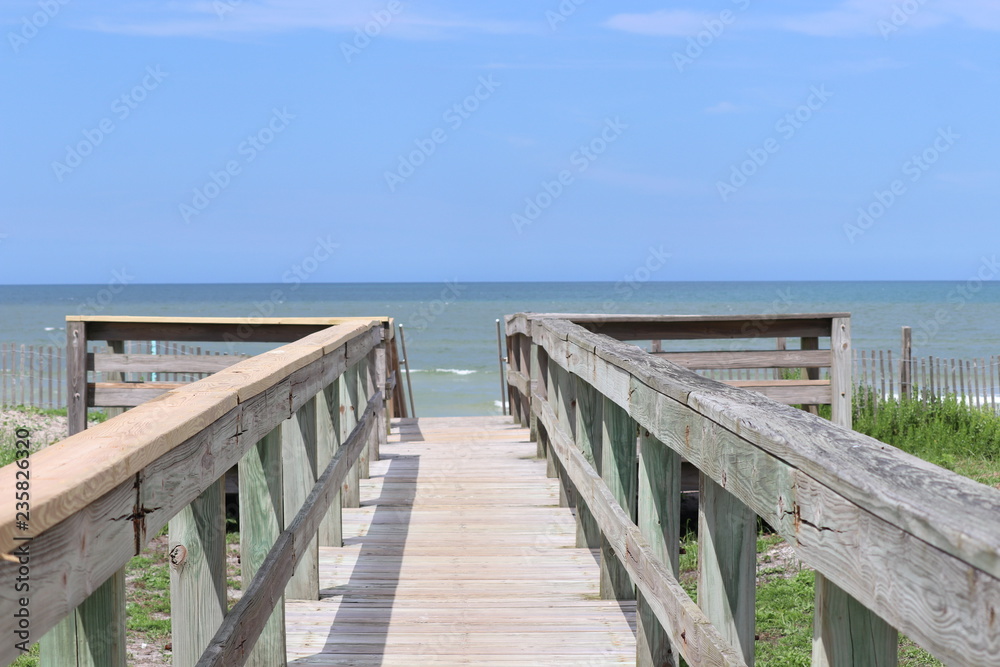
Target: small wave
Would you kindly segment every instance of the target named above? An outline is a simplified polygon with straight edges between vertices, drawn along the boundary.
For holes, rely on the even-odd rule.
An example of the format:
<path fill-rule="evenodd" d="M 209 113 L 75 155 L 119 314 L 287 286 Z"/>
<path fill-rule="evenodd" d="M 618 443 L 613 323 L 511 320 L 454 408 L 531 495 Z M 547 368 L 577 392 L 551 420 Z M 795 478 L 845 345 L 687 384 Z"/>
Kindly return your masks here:
<path fill-rule="evenodd" d="M 56 330 L 56 327 L 44 327 L 44 330 L 47 331 L 52 331 Z"/>
<path fill-rule="evenodd" d="M 473 374 L 477 372 L 476 370 L 460 369 L 454 369 L 436 368 L 435 372 L 456 374 L 457 375 L 466 375 Z"/>
<path fill-rule="evenodd" d="M 422 369 L 411 369 L 407 371 L 405 368 L 401 370 L 404 373 L 408 373 L 412 374 L 415 373 L 419 373 L 426 372 Z"/>

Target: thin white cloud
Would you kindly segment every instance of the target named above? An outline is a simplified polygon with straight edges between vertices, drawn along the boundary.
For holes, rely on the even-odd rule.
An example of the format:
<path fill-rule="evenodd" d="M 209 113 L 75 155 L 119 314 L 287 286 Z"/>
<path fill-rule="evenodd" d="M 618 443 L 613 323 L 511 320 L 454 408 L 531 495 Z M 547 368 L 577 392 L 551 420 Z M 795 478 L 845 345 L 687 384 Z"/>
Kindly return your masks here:
<path fill-rule="evenodd" d="M 705 21 L 710 19 L 713 15 L 703 12 L 680 10 L 660 10 L 643 14 L 618 14 L 613 16 L 605 22 L 606 27 L 633 33 L 657 36 L 689 36 L 705 28 Z"/>
<path fill-rule="evenodd" d="M 78 22 L 77 27 L 102 32 L 142 36 L 228 38 L 248 35 L 309 30 L 350 33 L 369 27 L 369 34 L 418 39 L 446 38 L 465 33 L 511 34 L 538 31 L 536 26 L 511 21 L 425 14 L 401 1 L 397 12 L 390 12 L 386 1 L 359 0 L 351 3 L 316 0 L 182 0 L 166 3 L 130 2 L 103 5 Z"/>
<path fill-rule="evenodd" d="M 745 110 L 745 109 L 729 101 L 723 101 L 715 105 L 706 108 L 704 112 L 711 114 L 723 114 L 740 113 Z"/>
<path fill-rule="evenodd" d="M 788 15 L 772 15 L 748 14 L 733 25 L 734 28 L 779 30 L 815 36 L 836 37 L 883 36 L 907 30 L 917 31 L 952 24 L 976 30 L 1000 31 L 1000 3 L 996 0 L 941 0 L 907 3 L 896 0 L 843 0 L 828 10 Z M 608 19 L 604 25 L 611 28 L 638 34 L 683 37 L 690 37 L 705 29 L 704 20 L 719 16 L 686 10 L 661 10 L 640 14 L 617 14 Z M 902 8 L 904 4 L 917 8 L 908 12 Z"/>

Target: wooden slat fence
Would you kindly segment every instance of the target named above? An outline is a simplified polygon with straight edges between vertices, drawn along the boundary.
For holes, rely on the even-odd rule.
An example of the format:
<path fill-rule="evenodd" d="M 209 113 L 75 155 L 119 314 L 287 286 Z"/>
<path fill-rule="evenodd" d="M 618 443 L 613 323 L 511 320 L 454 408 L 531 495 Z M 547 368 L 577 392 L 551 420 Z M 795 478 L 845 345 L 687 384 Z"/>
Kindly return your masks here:
<path fill-rule="evenodd" d="M 874 399 L 882 401 L 903 396 L 924 400 L 934 400 L 952 396 L 974 407 L 987 407 L 997 411 L 1000 406 L 1000 356 L 983 357 L 968 359 L 929 356 L 923 357 L 911 357 L 909 362 L 900 358 L 899 353 L 892 350 L 856 350 L 852 362 L 858 400 Z"/>
<path fill-rule="evenodd" d="M 66 406 L 65 371 L 65 348 L 51 345 L 28 345 L 9 342 L 0 343 L 0 406 L 19 405 L 43 408 L 60 408 Z"/>

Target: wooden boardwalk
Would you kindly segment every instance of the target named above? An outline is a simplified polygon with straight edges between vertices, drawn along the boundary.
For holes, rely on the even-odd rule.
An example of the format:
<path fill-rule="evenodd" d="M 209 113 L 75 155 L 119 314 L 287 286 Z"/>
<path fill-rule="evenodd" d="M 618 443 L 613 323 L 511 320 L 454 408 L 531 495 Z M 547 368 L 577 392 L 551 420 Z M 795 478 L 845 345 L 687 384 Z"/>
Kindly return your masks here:
<path fill-rule="evenodd" d="M 295 665 L 416 667 L 421 665 L 536 666 L 565 665 L 593 667 L 635 663 L 635 603 L 599 600 L 599 568 L 595 551 L 575 547 L 576 524 L 571 509 L 559 507 L 558 482 L 546 477 L 546 463 L 535 458 L 536 444 L 507 417 L 395 419 L 388 444 L 383 446 L 380 461 L 371 464 L 370 479 L 362 482 L 360 509 L 343 509 L 345 548 L 320 548 L 320 602 L 288 601 L 286 609 L 288 664 Z"/>

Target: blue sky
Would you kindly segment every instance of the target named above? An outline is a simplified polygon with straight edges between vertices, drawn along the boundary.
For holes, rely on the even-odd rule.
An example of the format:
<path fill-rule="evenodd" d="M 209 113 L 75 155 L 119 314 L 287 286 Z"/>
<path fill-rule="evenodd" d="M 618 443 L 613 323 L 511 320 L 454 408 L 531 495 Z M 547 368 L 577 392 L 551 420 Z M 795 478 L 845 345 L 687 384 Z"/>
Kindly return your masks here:
<path fill-rule="evenodd" d="M 996 116 L 1000 63 L 1000 5 L 993 0 L 853 0 L 803 3 L 738 0 L 680 3 L 514 0 L 502 3 L 185 0 L 166 2 L 2 1 L 0 61 L 2 131 L 0 283 L 106 283 L 124 268 L 133 282 L 278 282 L 296 266 L 308 281 L 621 280 L 645 265 L 653 280 L 963 279 L 996 251 L 1000 144 Z"/>

